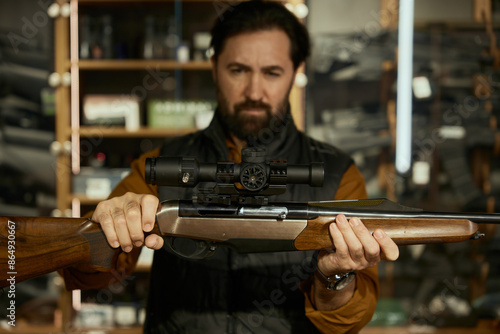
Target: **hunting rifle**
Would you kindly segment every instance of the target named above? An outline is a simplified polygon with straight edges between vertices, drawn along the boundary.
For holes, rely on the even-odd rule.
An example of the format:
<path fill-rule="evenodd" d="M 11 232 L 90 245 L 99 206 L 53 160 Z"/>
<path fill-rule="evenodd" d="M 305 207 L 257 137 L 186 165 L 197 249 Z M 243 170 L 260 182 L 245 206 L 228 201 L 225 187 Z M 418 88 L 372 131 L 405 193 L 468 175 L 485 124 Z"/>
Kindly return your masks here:
<path fill-rule="evenodd" d="M 291 165 L 283 161 L 274 161 L 265 159 L 265 150 L 247 149 L 242 152 L 242 162 L 200 163 L 196 158 L 174 157 L 154 157 L 146 160 L 145 177 L 148 183 L 165 186 L 198 187 L 191 200 L 169 200 L 161 202 L 156 217 L 157 224 L 152 232 L 165 237 L 165 247 L 179 255 L 194 259 L 200 259 L 212 255 L 219 246 L 227 246 L 239 252 L 265 252 L 314 250 L 334 248 L 327 228 L 338 214 L 360 218 L 370 231 L 381 228 L 399 245 L 458 242 L 482 237 L 478 231 L 478 223 L 500 223 L 500 214 L 473 214 L 428 212 L 403 206 L 385 199 L 310 202 L 306 203 L 290 202 L 270 202 L 269 196 L 283 194 L 288 184 L 307 184 L 311 186 L 322 186 L 324 179 L 323 164 Z M 100 225 L 86 218 L 0 217 L 0 288 L 57 270 L 82 263 L 90 264 L 98 270 L 109 269 L 119 252 L 109 246 Z M 194 241 L 193 245 L 186 251 L 186 240 Z"/>

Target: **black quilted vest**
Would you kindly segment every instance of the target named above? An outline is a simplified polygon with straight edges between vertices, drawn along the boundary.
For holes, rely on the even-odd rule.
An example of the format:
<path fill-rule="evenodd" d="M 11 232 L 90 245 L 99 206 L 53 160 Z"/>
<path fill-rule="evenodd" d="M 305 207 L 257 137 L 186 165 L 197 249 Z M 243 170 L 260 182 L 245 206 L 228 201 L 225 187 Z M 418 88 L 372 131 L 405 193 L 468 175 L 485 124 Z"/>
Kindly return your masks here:
<path fill-rule="evenodd" d="M 180 258 L 163 249 L 155 252 L 152 268 L 146 320 L 144 333 L 222 334 L 267 333 L 317 333 L 316 329 L 304 314 L 304 297 L 299 288 L 300 282 L 307 278 L 313 270 L 313 252 L 288 252 L 253 254 L 239 254 L 220 246 L 213 257 L 201 260 L 188 260 Z M 309 138 L 297 129 L 289 115 L 286 123 L 278 132 L 262 131 L 258 144 L 266 146 L 268 157 L 275 159 L 286 159 L 289 164 L 304 164 L 321 161 L 325 163 L 325 181 L 323 187 L 317 188 L 306 185 L 290 185 L 285 194 L 269 198 L 273 201 L 304 201 L 333 200 L 343 173 L 353 163 L 349 157 L 334 147 Z M 229 159 L 225 139 L 225 134 L 216 115 L 207 129 L 181 137 L 166 140 L 161 155 L 180 156 L 196 156 L 201 162 L 215 162 Z M 160 200 L 191 198 L 191 190 L 183 188 L 159 187 Z"/>

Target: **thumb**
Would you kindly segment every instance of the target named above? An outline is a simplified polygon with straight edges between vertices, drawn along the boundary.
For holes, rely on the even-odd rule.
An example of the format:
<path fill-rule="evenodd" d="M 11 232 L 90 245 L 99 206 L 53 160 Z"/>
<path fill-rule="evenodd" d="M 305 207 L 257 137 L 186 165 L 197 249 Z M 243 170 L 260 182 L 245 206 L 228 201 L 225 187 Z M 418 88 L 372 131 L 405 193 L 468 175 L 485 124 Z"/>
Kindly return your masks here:
<path fill-rule="evenodd" d="M 145 246 L 149 248 L 154 250 L 158 250 L 162 248 L 164 243 L 164 242 L 163 238 L 156 234 L 149 234 L 145 239 Z"/>

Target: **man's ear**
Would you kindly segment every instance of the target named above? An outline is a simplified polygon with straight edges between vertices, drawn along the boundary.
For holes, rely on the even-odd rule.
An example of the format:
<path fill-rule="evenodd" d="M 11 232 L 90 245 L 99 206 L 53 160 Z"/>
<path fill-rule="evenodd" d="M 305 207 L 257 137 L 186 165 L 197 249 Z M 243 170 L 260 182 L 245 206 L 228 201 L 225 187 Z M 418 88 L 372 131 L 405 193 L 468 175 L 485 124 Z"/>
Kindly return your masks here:
<path fill-rule="evenodd" d="M 304 72 L 304 68 L 305 62 L 301 62 L 298 66 L 294 71 L 293 78 L 291 85 L 292 88 L 295 85 L 296 79 L 297 74 L 301 72 Z"/>
<path fill-rule="evenodd" d="M 216 79 L 217 77 L 216 69 L 217 65 L 217 62 L 215 58 L 215 56 L 211 56 L 210 61 L 211 61 L 212 69 L 212 75 L 214 83 L 218 81 Z"/>
<path fill-rule="evenodd" d="M 304 67 L 305 63 L 306 62 L 302 61 L 295 70 L 294 73 L 294 78 L 296 74 L 304 70 Z"/>

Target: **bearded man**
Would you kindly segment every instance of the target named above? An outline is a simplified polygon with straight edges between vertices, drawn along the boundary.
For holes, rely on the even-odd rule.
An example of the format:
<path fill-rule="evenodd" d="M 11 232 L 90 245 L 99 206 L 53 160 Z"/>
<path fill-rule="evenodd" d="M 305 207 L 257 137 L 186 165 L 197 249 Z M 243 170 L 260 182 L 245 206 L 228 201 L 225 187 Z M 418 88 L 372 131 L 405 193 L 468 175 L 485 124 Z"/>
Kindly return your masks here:
<path fill-rule="evenodd" d="M 248 146 L 265 147 L 270 158 L 286 159 L 289 164 L 307 164 L 313 162 L 325 162 L 325 185 L 315 189 L 305 185 L 290 185 L 286 194 L 276 196 L 270 200 L 289 201 L 306 201 L 358 199 L 366 197 L 363 178 L 351 159 L 339 149 L 312 139 L 297 130 L 290 113 L 289 96 L 297 70 L 309 54 L 309 37 L 306 29 L 293 14 L 278 2 L 248 1 L 229 8 L 216 22 L 212 30 L 212 69 L 218 104 L 213 120 L 206 129 L 181 137 L 166 139 L 163 146 L 145 154 L 131 164 L 131 173 L 114 190 L 107 201 L 100 202 L 91 218 L 101 224 L 109 243 L 119 253 L 116 270 L 132 272 L 142 246 L 155 249 L 144 333 L 341 333 L 358 331 L 372 318 L 378 295 L 377 265 L 383 257 L 394 261 L 398 256 L 397 245 L 381 230 L 370 233 L 359 219 L 338 215 L 328 229 L 336 251 L 241 254 L 222 247 L 210 258 L 196 261 L 183 259 L 163 248 L 163 239 L 155 234 L 144 235 L 153 228 L 159 200 L 191 198 L 192 190 L 184 188 L 159 187 L 146 184 L 144 177 L 145 158 L 161 155 L 178 156 L 195 156 L 202 162 L 241 161 L 241 149 Z M 79 267 L 66 269 L 63 273 L 68 288 L 105 288 L 112 278 L 110 274 Z M 350 282 L 333 289 L 331 283 L 348 277 Z M 309 271 L 312 262 L 315 266 L 314 272 Z"/>

